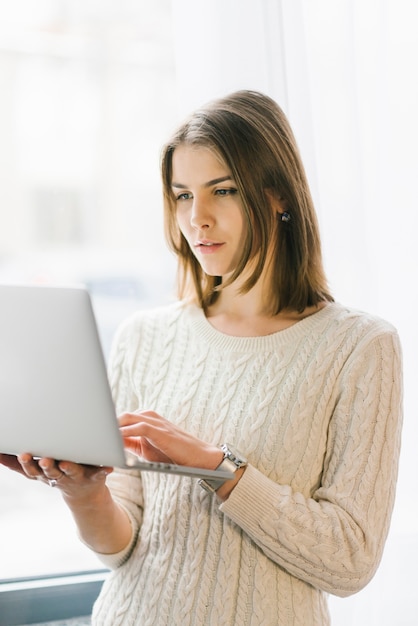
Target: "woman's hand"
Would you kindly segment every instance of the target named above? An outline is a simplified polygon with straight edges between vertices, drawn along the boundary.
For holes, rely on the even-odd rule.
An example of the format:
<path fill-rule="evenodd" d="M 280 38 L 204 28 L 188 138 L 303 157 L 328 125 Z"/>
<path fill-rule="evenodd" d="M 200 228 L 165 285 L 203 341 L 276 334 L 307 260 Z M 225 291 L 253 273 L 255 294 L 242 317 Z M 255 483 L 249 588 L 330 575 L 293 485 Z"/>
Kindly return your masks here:
<path fill-rule="evenodd" d="M 222 452 L 215 446 L 202 441 L 183 430 L 153 411 L 139 411 L 134 413 L 126 413 L 119 417 L 119 424 L 125 448 L 148 461 L 159 462 L 165 462 L 188 466 L 196 466 L 208 469 L 214 469 L 221 463 L 223 456 Z"/>
<path fill-rule="evenodd" d="M 101 467 L 82 465 L 66 461 L 58 461 L 48 458 L 35 459 L 29 454 L 25 453 L 17 456 L 11 455 L 0 454 L 0 463 L 30 479 L 35 480 L 39 480 L 48 485 L 56 487 L 62 491 L 63 495 L 70 499 L 79 499 L 88 498 L 101 489 L 105 482 L 106 476 L 112 471 L 112 467 Z"/>
<path fill-rule="evenodd" d="M 0 464 L 20 474 L 25 475 L 24 471 L 21 465 L 18 460 L 17 456 L 15 455 L 0 453 Z"/>
<path fill-rule="evenodd" d="M 106 484 L 106 477 L 114 468 L 83 465 L 65 461 L 58 461 L 48 458 L 34 459 L 31 454 L 22 454 L 18 456 L 0 454 L 0 463 L 30 479 L 40 481 L 61 491 L 62 495 L 72 514 L 78 528 L 79 536 L 91 549 L 104 554 L 115 554 L 124 549 L 131 539 L 132 535 L 132 525 L 125 511 L 114 501 Z"/>

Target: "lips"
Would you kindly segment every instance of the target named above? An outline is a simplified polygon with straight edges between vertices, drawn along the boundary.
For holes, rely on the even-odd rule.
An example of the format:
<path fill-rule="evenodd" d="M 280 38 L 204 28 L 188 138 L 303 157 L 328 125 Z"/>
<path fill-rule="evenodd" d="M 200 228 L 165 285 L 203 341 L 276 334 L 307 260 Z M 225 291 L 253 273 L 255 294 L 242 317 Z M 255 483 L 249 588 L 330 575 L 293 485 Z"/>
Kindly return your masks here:
<path fill-rule="evenodd" d="M 224 245 L 222 243 L 214 241 L 208 240 L 199 240 L 195 243 L 195 247 L 199 247 L 201 246 L 205 247 L 216 246 Z"/>
<path fill-rule="evenodd" d="M 207 240 L 200 240 L 195 243 L 195 248 L 200 250 L 200 252 L 204 254 L 213 252 L 217 251 L 220 247 L 224 245 L 224 243 Z"/>

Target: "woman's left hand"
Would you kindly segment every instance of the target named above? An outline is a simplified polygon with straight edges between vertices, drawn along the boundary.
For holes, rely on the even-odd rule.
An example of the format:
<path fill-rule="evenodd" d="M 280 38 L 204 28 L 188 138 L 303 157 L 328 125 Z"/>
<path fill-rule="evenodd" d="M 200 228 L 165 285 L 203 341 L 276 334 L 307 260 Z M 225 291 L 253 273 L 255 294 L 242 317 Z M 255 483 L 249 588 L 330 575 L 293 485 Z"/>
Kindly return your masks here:
<path fill-rule="evenodd" d="M 155 412 L 149 410 L 123 414 L 119 418 L 119 424 L 125 448 L 148 461 L 173 463 L 180 465 L 201 467 L 207 469 L 214 469 L 222 462 L 223 455 L 219 448 L 212 444 L 207 443 L 191 435 Z"/>

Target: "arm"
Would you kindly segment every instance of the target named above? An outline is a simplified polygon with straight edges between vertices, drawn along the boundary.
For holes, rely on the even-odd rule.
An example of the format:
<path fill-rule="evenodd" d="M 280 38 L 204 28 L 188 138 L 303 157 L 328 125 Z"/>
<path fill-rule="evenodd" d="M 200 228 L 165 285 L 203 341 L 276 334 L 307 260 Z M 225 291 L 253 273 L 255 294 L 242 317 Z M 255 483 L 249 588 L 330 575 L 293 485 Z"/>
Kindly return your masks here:
<path fill-rule="evenodd" d="M 8 466 L 32 479 L 41 480 L 47 484 L 49 480 L 56 479 L 56 489 L 59 489 L 75 520 L 81 539 L 96 552 L 108 554 L 121 552 L 129 543 L 132 536 L 132 525 L 126 510 L 119 505 L 112 497 L 106 483 L 106 477 L 113 469 L 81 465 L 69 462 L 57 462 L 52 459 L 44 458 L 36 460 L 29 454 L 23 454 L 16 458 L 15 462 L 9 461 Z"/>
<path fill-rule="evenodd" d="M 113 482 L 109 475 L 113 473 L 113 469 L 109 467 L 98 467 L 82 465 L 65 461 L 58 461 L 48 458 L 36 459 L 30 454 L 24 453 L 18 456 L 9 454 L 0 454 L 0 464 L 30 479 L 41 481 L 48 485 L 53 479 L 57 491 L 60 491 L 76 523 L 80 539 L 100 556 L 110 568 L 119 565 L 129 553 L 136 539 L 138 529 L 142 520 L 142 486 L 139 473 L 134 471 L 126 471 L 125 490 L 120 494 L 117 488 L 113 494 L 107 484 Z M 123 338 L 115 344 L 110 375 L 114 397 L 122 405 L 132 405 L 135 401 L 126 382 L 127 378 L 124 371 L 124 343 Z M 100 445 L 100 433 L 98 433 L 98 445 Z"/>
<path fill-rule="evenodd" d="M 71 512 L 78 529 L 80 539 L 91 549 L 97 553 L 106 555 L 120 553 L 130 544 L 133 533 L 133 527 L 126 510 L 117 503 L 112 496 L 107 485 L 103 482 L 94 491 L 90 489 L 85 490 L 79 490 L 74 494 L 69 493 L 62 489 L 63 497 Z M 66 464 L 61 462 L 60 469 L 64 471 Z"/>
<path fill-rule="evenodd" d="M 328 432 L 328 443 L 321 484 L 312 494 L 303 494 L 294 490 L 288 485 L 276 484 L 250 465 L 228 499 L 221 506 L 221 510 L 240 526 L 270 558 L 296 577 L 326 591 L 343 596 L 359 591 L 370 580 L 379 564 L 388 530 L 394 501 L 400 443 L 401 419 L 401 374 L 400 349 L 397 336 L 388 333 L 373 340 L 353 353 L 343 369 Z"/>

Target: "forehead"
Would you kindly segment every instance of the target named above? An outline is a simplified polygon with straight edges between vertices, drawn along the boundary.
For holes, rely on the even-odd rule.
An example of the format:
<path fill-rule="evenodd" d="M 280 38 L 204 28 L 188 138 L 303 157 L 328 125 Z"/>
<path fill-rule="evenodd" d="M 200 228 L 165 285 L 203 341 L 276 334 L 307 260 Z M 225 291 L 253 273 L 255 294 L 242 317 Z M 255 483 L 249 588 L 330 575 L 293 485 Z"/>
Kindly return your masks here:
<path fill-rule="evenodd" d="M 182 185 L 191 183 L 198 184 L 204 184 L 213 179 L 223 176 L 230 175 L 230 171 L 226 164 L 216 152 L 212 149 L 207 147 L 183 144 L 175 148 L 172 158 L 172 184 L 178 183 Z"/>

